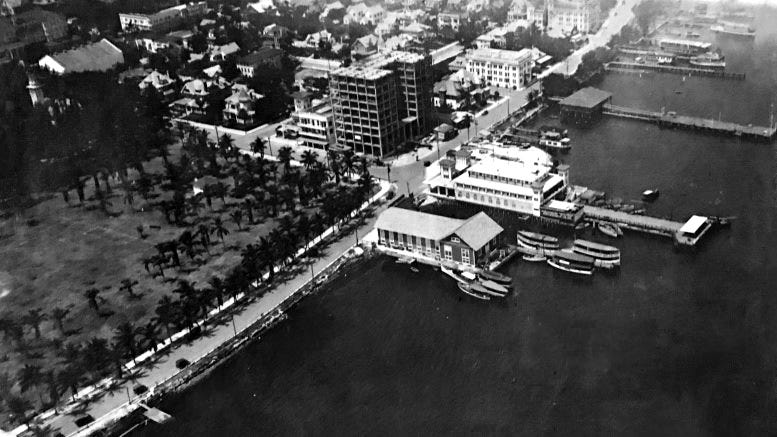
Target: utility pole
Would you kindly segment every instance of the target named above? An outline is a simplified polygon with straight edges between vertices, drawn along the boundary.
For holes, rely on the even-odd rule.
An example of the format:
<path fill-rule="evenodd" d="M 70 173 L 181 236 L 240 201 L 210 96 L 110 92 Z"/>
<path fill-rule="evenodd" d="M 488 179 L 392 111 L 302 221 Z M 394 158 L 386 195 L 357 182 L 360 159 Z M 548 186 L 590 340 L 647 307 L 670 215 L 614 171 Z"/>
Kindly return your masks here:
<path fill-rule="evenodd" d="M 234 319 L 234 314 L 230 314 L 231 316 L 231 324 L 232 322 L 234 336 L 236 336 L 237 332 L 236 331 L 236 327 Z"/>

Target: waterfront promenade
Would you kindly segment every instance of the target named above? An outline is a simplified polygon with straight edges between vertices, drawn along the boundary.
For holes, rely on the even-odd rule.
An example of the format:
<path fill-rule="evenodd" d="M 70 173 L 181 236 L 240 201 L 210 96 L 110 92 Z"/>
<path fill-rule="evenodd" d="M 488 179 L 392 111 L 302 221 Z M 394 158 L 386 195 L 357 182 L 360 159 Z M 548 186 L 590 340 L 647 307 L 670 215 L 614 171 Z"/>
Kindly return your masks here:
<path fill-rule="evenodd" d="M 135 359 L 140 363 L 152 358 L 157 359 L 150 368 L 141 368 L 134 380 L 124 381 L 103 381 L 99 386 L 111 384 L 111 390 L 97 387 L 88 387 L 80 391 L 79 401 L 85 404 L 85 408 L 76 409 L 72 404 L 60 409 L 58 413 L 51 411 L 45 412 L 38 416 L 40 425 L 67 436 L 86 436 L 139 408 L 139 402 L 143 402 L 152 393 L 155 387 L 172 378 L 181 372 L 176 366 L 176 361 L 183 359 L 193 363 L 216 349 L 239 333 L 267 315 L 272 314 L 279 306 L 309 283 L 313 275 L 329 267 L 354 245 L 359 237 L 365 235 L 374 226 L 375 217 L 367 219 L 353 234 L 342 236 L 324 249 L 320 258 L 314 259 L 306 270 L 282 283 L 273 284 L 273 288 L 256 300 L 251 301 L 233 316 L 234 323 L 211 325 L 209 332 L 188 343 L 175 342 L 188 333 L 183 331 L 173 335 L 173 346 L 167 340 L 159 345 L 160 350 L 156 354 L 146 353 Z M 385 197 L 391 186 L 388 182 L 380 182 L 380 189 L 362 208 L 367 208 Z M 340 229 L 330 228 L 310 242 L 311 248 L 338 233 Z M 76 418 L 87 414 L 97 419 L 91 424 L 81 429 L 74 424 Z M 133 387 L 138 385 L 149 387 L 149 393 L 139 396 L 132 394 Z M 7 434 L 17 436 L 26 430 L 26 426 L 21 426 Z M 229 307 L 235 303 L 229 299 L 220 311 L 230 311 Z M 296 258 L 304 256 L 306 250 L 299 249 Z M 124 366 L 131 371 L 135 364 L 131 362 Z"/>

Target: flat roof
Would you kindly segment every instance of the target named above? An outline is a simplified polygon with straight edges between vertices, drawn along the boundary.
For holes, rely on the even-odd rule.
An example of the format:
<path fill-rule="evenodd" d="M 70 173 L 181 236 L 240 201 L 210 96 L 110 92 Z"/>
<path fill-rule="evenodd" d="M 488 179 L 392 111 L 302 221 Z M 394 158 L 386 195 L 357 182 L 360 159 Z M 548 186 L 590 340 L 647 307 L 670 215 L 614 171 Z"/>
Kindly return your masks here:
<path fill-rule="evenodd" d="M 666 38 L 662 38 L 659 42 L 659 44 L 666 43 L 671 44 L 682 45 L 691 47 L 704 48 L 709 48 L 713 45 L 707 42 L 690 40 L 678 39 Z"/>
<path fill-rule="evenodd" d="M 586 87 L 561 100 L 560 105 L 590 108 L 600 105 L 610 98 L 611 98 L 612 94 L 608 92 L 591 87 Z"/>
<path fill-rule="evenodd" d="M 369 80 L 376 80 L 394 74 L 389 70 L 358 66 L 350 66 L 348 67 L 341 67 L 333 71 L 332 74 L 336 76 Z"/>
<path fill-rule="evenodd" d="M 701 227 L 707 223 L 707 217 L 695 215 L 693 215 L 679 230 L 680 233 L 694 233 L 698 231 Z"/>
<path fill-rule="evenodd" d="M 561 211 L 567 211 L 567 212 L 582 208 L 582 206 L 576 204 L 571 202 L 567 202 L 558 200 L 550 200 L 547 205 L 547 207 Z"/>
<path fill-rule="evenodd" d="M 531 59 L 532 53 L 530 49 L 523 49 L 518 51 L 486 48 L 480 48 L 473 51 L 466 56 L 468 60 L 474 60 L 488 62 L 493 62 L 514 63 L 523 62 Z"/>
<path fill-rule="evenodd" d="M 513 161 L 497 158 L 489 157 L 476 163 L 469 168 L 467 172 L 477 172 L 497 176 L 520 180 L 530 183 L 542 178 L 550 171 L 549 167 L 537 163 L 531 164 L 526 164 L 520 161 Z"/>

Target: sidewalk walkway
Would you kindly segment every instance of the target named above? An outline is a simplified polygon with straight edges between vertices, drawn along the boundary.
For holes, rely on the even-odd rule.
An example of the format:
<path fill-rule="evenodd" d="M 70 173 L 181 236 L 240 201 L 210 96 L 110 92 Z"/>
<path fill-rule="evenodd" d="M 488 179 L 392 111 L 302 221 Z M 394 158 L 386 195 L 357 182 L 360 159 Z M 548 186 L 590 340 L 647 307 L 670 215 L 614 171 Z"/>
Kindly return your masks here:
<path fill-rule="evenodd" d="M 344 236 L 327 247 L 323 256 L 312 263 L 312 274 L 302 273 L 278 285 L 260 298 L 249 304 L 234 316 L 234 324 L 212 326 L 207 336 L 202 336 L 188 344 L 174 345 L 168 354 L 155 363 L 152 368 L 144 368 L 136 380 L 119 383 L 111 392 L 90 403 L 84 412 L 79 412 L 79 416 L 88 414 L 97 419 L 91 425 L 79 429 L 74 422 L 77 417 L 64 413 L 54 414 L 50 412 L 41 414 L 40 418 L 45 417 L 42 424 L 69 436 L 86 436 L 120 418 L 139 407 L 138 403 L 142 402 L 152 394 L 155 387 L 182 372 L 174 364 L 181 358 L 193 363 L 205 356 L 242 331 L 264 316 L 273 312 L 281 304 L 307 284 L 315 273 L 322 271 L 335 262 L 356 243 L 358 237 L 365 235 L 371 230 L 375 220 L 376 216 L 367 220 L 352 236 Z M 381 182 L 381 190 L 360 208 L 365 209 L 384 197 L 392 186 L 386 182 Z M 331 227 L 309 244 L 311 248 L 337 232 Z M 133 395 L 132 388 L 137 385 L 144 385 L 149 388 L 149 392 L 140 396 Z M 10 435 L 15 436 L 26 430 L 26 425 L 11 431 Z M 183 336 L 187 333 L 182 331 L 173 336 L 174 340 Z M 232 303 L 230 298 L 222 308 L 222 312 Z M 146 353 L 138 358 L 146 360 L 151 353 Z M 300 249 L 296 256 L 303 254 L 304 250 Z M 129 362 L 127 368 L 134 366 Z M 161 345 L 169 345 L 167 341 Z"/>

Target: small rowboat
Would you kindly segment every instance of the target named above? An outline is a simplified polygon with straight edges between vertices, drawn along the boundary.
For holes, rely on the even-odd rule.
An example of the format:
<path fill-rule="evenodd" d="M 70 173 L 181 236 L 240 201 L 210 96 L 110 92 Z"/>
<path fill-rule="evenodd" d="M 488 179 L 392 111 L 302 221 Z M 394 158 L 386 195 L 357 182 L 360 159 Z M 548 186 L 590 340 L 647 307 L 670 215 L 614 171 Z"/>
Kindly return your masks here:
<path fill-rule="evenodd" d="M 490 297 L 486 294 L 481 293 L 472 289 L 472 286 L 469 284 L 458 282 L 458 288 L 466 294 L 481 300 L 490 300 Z"/>
<path fill-rule="evenodd" d="M 478 273 L 481 279 L 488 280 L 498 283 L 505 284 L 509 284 L 513 281 L 511 277 L 494 271 L 482 270 Z"/>
<path fill-rule="evenodd" d="M 612 238 L 618 238 L 619 236 L 618 229 L 613 225 L 604 223 L 600 223 L 597 227 L 599 231 L 608 236 Z"/>

